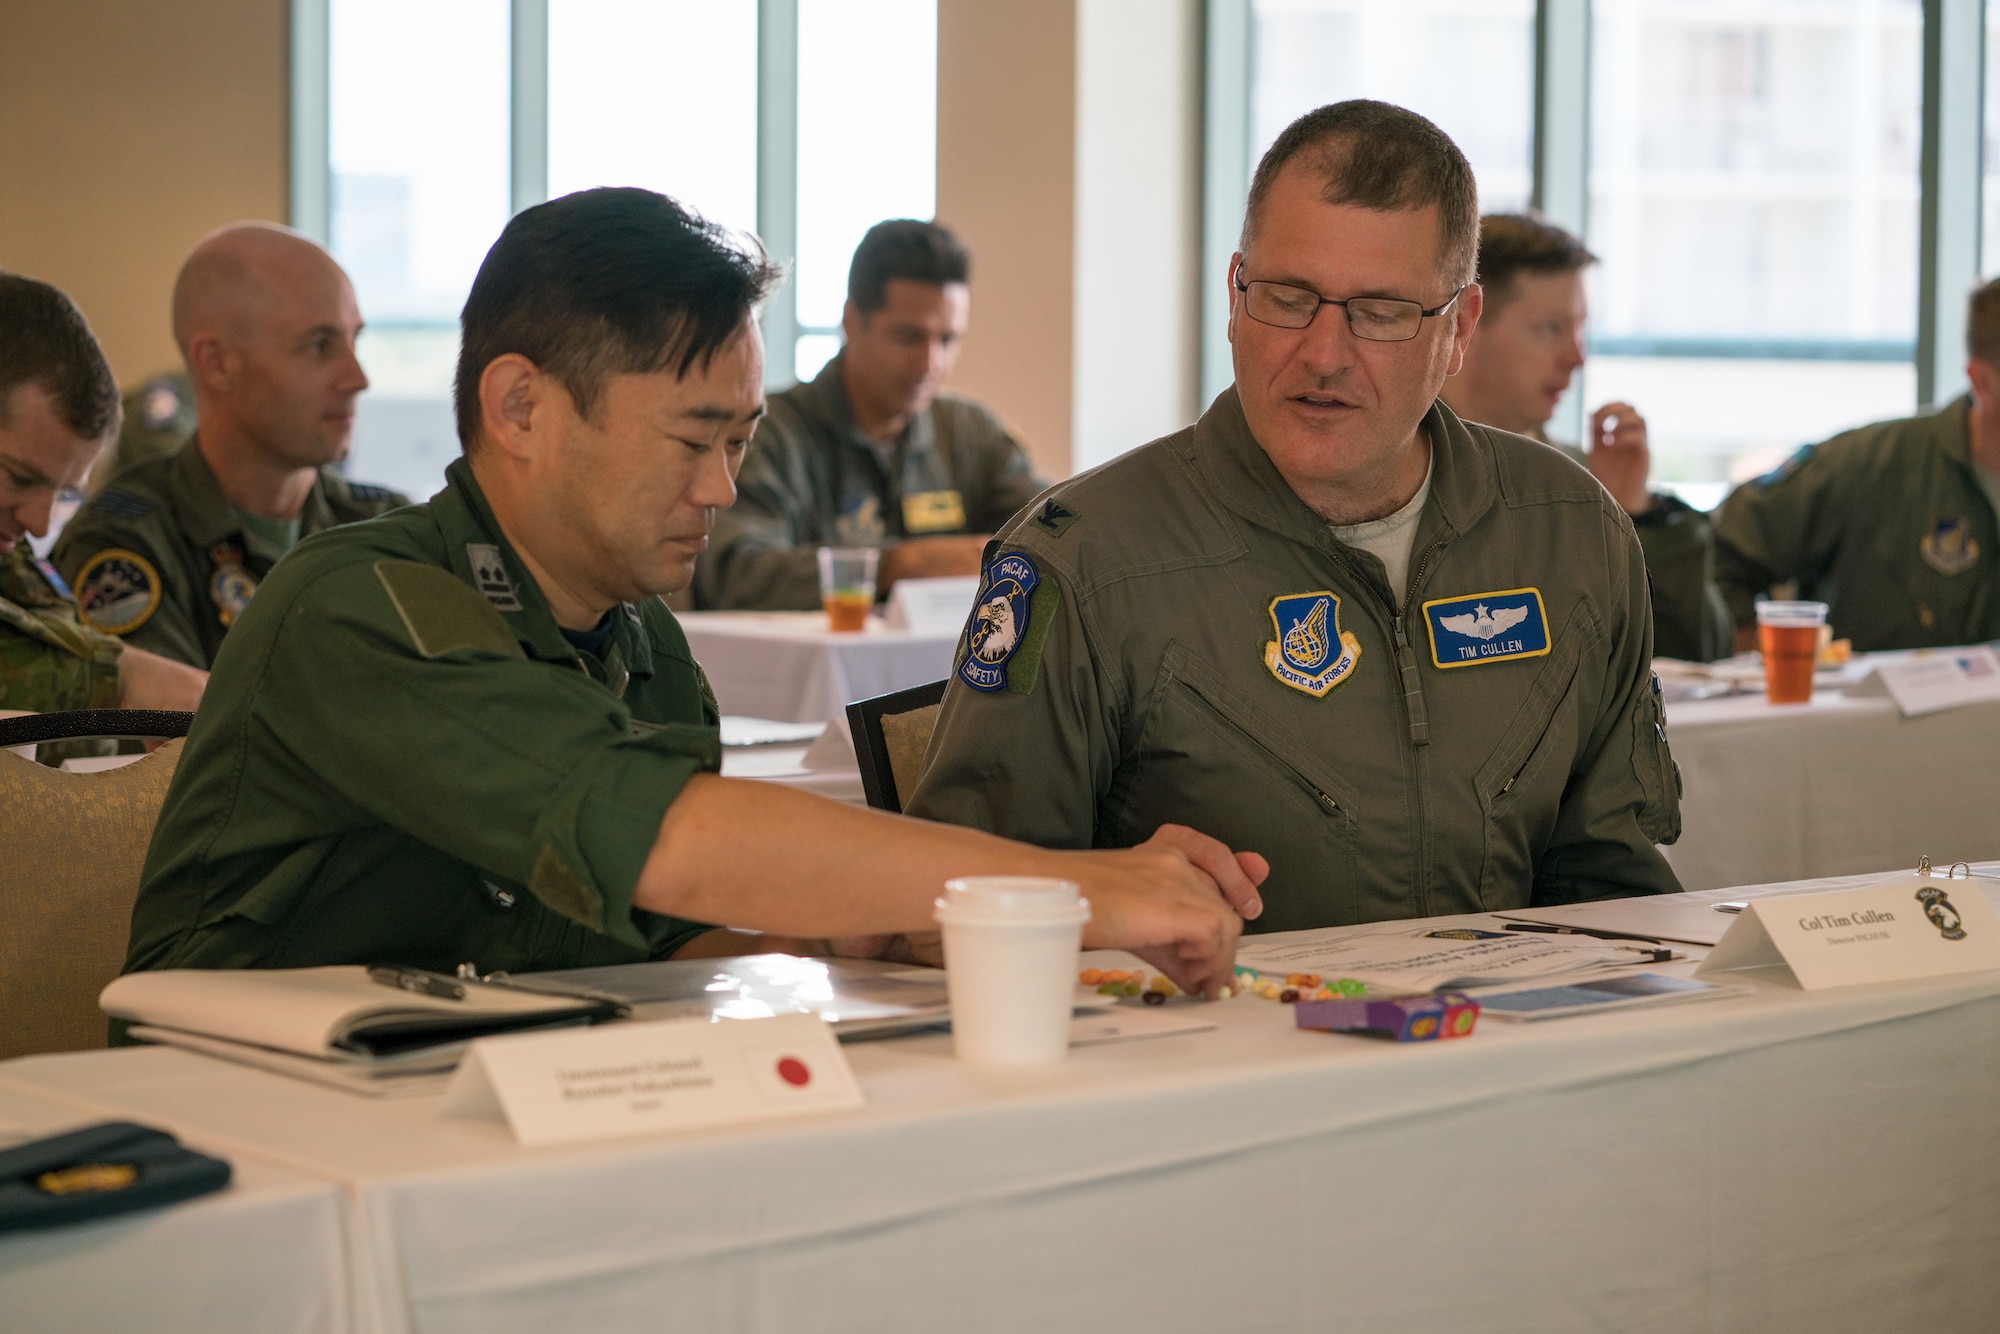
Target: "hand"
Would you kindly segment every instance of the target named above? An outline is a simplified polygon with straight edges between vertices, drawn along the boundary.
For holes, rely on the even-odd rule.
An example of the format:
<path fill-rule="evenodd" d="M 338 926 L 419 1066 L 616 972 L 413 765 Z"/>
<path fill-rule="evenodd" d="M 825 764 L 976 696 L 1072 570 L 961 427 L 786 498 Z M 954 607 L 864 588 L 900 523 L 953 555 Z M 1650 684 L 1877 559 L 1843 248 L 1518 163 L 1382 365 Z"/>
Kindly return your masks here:
<path fill-rule="evenodd" d="M 192 712 L 197 708 L 208 681 L 208 673 L 129 645 L 119 654 L 119 683 L 118 706 L 127 709 L 148 709 Z"/>
<path fill-rule="evenodd" d="M 1650 509 L 1654 500 L 1648 487 L 1650 460 L 1646 422 L 1630 404 L 1616 402 L 1603 405 L 1592 414 L 1587 441 L 1587 458 L 1590 471 L 1629 515 L 1639 515 Z"/>
<path fill-rule="evenodd" d="M 1084 947 L 1128 949 L 1163 971 L 1183 990 L 1212 998 L 1233 979 L 1235 950 L 1244 915 L 1254 916 L 1263 909 L 1255 888 L 1268 874 L 1268 862 L 1256 853 L 1233 853 L 1222 843 L 1183 826 L 1165 825 L 1144 844 L 1134 848 L 1066 854 L 1077 864 L 1072 874 L 1092 904 L 1092 920 L 1085 928 Z"/>
<path fill-rule="evenodd" d="M 878 590 L 885 594 L 898 579 L 978 575 L 981 571 L 981 558 L 990 535 L 949 535 L 908 539 L 882 550 L 877 571 Z"/>

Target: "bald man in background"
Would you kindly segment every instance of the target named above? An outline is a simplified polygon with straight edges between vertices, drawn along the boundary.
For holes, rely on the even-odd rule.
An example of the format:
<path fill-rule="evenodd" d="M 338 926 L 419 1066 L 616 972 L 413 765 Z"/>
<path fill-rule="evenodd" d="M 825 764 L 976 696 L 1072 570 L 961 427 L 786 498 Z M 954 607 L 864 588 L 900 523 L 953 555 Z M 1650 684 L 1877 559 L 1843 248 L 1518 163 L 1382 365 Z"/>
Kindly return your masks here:
<path fill-rule="evenodd" d="M 67 526 L 51 556 L 76 592 L 79 614 L 88 626 L 204 670 L 270 568 L 303 537 L 410 503 L 395 491 L 349 483 L 330 467 L 348 454 L 356 400 L 369 383 L 354 353 L 362 322 L 351 283 L 327 251 L 287 227 L 255 222 L 230 225 L 201 240 L 184 263 L 173 292 L 173 331 L 193 384 L 196 412 L 195 437 L 178 453 L 131 468 L 95 496 Z"/>

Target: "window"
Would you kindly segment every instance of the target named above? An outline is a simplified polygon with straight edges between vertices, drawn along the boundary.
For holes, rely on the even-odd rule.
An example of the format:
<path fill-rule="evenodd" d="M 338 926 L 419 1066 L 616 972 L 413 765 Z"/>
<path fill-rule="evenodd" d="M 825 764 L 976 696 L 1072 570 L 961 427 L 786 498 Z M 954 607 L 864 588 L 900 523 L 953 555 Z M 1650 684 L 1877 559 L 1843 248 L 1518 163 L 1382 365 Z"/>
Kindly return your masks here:
<path fill-rule="evenodd" d="M 1252 6 L 1251 163 L 1255 162 L 1289 122 L 1320 105 L 1357 96 L 1404 105 L 1434 120 L 1461 147 L 1476 172 L 1483 211 L 1517 211 L 1528 204 L 1531 184 L 1535 0 L 1256 0 Z"/>
<path fill-rule="evenodd" d="M 459 450 L 449 404 L 459 313 L 478 265 L 515 208 L 596 185 L 638 185 L 672 194 L 718 223 L 750 233 L 764 227 L 774 258 L 793 264 L 795 289 L 781 305 L 796 318 L 768 325 L 770 382 L 814 374 L 836 350 L 849 256 L 867 226 L 889 217 L 931 218 L 935 210 L 936 0 L 423 0 L 294 0 L 294 222 L 325 241 L 352 276 L 367 329 L 359 351 L 373 387 L 360 401 L 349 468 L 356 477 L 427 497 Z M 791 188 L 760 198 L 760 181 Z"/>
<path fill-rule="evenodd" d="M 1714 504 L 1732 483 L 1760 474 L 1802 444 L 1866 421 L 1908 414 L 1915 407 L 1922 14 L 1918 0 L 1738 0 L 1725 8 L 1679 0 L 1597 0 L 1594 6 L 1589 244 L 1603 261 L 1592 273 L 1592 356 L 1585 369 L 1585 402 L 1629 401 L 1648 417 L 1658 478 L 1677 484 L 1693 504 Z"/>
<path fill-rule="evenodd" d="M 372 385 L 360 402 L 349 465 L 355 477 L 427 497 L 459 446 L 446 406 L 457 348 L 456 319 L 478 264 L 509 216 L 509 15 L 506 0 L 434 0 L 415 6 L 393 0 L 339 0 L 330 7 L 328 29 L 328 243 L 352 279 L 365 323 L 359 353 Z"/>
<path fill-rule="evenodd" d="M 799 380 L 811 379 L 837 351 L 850 257 L 867 228 L 886 218 L 930 219 L 935 213 L 936 149 L 936 0 L 874 0 L 865 23 L 857 22 L 853 0 L 799 0 L 798 250 L 795 277 L 798 338 L 794 369 Z"/>

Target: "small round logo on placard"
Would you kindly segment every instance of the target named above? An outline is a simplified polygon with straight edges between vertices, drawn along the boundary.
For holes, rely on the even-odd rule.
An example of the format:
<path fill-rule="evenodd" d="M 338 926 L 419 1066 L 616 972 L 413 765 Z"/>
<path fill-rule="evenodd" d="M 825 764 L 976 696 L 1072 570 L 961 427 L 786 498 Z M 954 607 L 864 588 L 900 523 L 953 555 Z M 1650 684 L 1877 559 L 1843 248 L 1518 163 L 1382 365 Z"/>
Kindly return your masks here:
<path fill-rule="evenodd" d="M 780 1059 L 776 1065 L 777 1074 L 788 1084 L 797 1087 L 802 1087 L 810 1083 L 812 1077 L 809 1067 L 796 1057 L 787 1056 Z"/>

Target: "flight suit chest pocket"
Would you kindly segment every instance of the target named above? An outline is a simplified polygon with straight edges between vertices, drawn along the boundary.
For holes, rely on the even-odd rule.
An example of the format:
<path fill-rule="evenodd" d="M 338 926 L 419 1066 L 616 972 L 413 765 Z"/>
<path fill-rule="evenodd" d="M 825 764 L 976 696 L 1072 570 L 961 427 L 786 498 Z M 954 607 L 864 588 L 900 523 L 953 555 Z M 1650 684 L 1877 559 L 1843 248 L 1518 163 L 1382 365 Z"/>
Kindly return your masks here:
<path fill-rule="evenodd" d="M 1131 770 L 1114 796 L 1115 841 L 1127 844 L 1143 841 L 1163 822 L 1185 823 L 1228 844 L 1234 850 L 1259 852 L 1271 862 L 1271 875 L 1264 888 L 1266 911 L 1255 924 L 1258 930 L 1282 930 L 1351 919 L 1357 892 L 1354 864 L 1359 796 L 1351 783 L 1319 760 L 1305 740 L 1249 701 L 1216 667 L 1177 642 L 1166 651 Z"/>
<path fill-rule="evenodd" d="M 1581 602 L 1566 623 L 1492 754 L 1474 777 L 1474 788 L 1484 816 L 1484 844 L 1479 891 L 1486 910 L 1524 907 L 1529 903 L 1536 866 L 1552 835 L 1582 734 L 1577 676 L 1583 651 L 1600 637 L 1595 618 Z"/>

